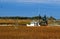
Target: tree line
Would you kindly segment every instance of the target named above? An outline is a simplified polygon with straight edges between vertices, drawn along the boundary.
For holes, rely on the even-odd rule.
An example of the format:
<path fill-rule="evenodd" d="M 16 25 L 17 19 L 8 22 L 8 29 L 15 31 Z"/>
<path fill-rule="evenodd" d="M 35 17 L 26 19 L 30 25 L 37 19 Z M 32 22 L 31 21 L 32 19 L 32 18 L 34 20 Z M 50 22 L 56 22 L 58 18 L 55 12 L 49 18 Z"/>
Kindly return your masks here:
<path fill-rule="evenodd" d="M 45 19 L 43 18 L 48 19 L 52 19 L 56 20 L 57 19 L 52 16 L 48 17 L 46 15 L 42 16 L 39 15 L 39 16 L 27 17 L 15 16 L 9 16 L 11 17 L 6 16 L 4 17 L 0 17 L 0 19 Z"/>

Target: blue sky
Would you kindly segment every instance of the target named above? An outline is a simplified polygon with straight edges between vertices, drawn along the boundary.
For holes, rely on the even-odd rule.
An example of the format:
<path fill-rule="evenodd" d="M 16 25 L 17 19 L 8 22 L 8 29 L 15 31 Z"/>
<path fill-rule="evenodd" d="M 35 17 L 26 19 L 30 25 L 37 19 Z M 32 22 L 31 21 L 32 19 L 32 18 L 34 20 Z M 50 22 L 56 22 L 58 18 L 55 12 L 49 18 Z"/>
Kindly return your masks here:
<path fill-rule="evenodd" d="M 58 19 L 60 18 L 60 0 L 0 0 L 0 16 L 30 16 L 28 17 L 33 16 L 35 16 L 39 15 L 39 14 L 43 16 L 43 15 L 52 16 Z"/>

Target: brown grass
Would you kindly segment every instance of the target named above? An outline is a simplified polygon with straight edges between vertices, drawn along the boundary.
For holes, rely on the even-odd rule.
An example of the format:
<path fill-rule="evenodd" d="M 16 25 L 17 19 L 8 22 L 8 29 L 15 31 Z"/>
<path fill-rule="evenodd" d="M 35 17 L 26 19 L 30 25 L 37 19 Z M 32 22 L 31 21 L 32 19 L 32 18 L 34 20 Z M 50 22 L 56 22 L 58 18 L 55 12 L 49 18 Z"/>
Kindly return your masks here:
<path fill-rule="evenodd" d="M 60 39 L 60 27 L 58 26 L 53 26 L 55 27 L 51 26 L 46 26 L 34 27 L 21 26 L 15 26 L 17 27 L 11 26 L 0 26 L 0 39 Z M 0 19 L 0 23 L 16 23 L 16 20 L 10 19 Z M 29 20 L 18 20 L 18 23 L 22 24 L 23 23 L 28 23 L 32 21 L 28 19 Z"/>
<path fill-rule="evenodd" d="M 50 26 L 46 26 L 36 27 L 31 27 L 21 26 L 17 26 L 17 28 L 16 30 L 14 26 L 7 26 L 3 27 L 5 26 L 0 26 L 0 39 L 60 39 L 60 27 L 56 27 L 55 25 L 55 27 L 51 26 L 50 28 Z"/>
<path fill-rule="evenodd" d="M 31 22 L 33 20 L 25 19 L 27 20 L 23 20 L 17 19 L 19 20 L 15 19 L 0 19 L 0 23 L 17 23 L 17 20 L 19 24 L 26 24 Z"/>

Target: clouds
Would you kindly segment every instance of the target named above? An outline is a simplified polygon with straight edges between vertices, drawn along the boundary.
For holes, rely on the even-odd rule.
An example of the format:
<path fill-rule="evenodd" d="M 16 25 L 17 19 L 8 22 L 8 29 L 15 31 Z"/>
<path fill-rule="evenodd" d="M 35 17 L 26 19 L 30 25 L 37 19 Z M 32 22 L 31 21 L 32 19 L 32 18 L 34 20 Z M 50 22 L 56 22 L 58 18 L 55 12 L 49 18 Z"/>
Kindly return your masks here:
<path fill-rule="evenodd" d="M 18 3 L 23 2 L 27 2 L 38 3 L 60 3 L 60 0 L 0 0 L 0 2 L 14 2 Z"/>
<path fill-rule="evenodd" d="M 0 0 L 0 2 L 16 2 L 18 0 Z"/>
<path fill-rule="evenodd" d="M 60 0 L 47 0 L 50 2 L 60 2 Z"/>
<path fill-rule="evenodd" d="M 18 0 L 18 2 L 47 2 L 49 0 Z"/>

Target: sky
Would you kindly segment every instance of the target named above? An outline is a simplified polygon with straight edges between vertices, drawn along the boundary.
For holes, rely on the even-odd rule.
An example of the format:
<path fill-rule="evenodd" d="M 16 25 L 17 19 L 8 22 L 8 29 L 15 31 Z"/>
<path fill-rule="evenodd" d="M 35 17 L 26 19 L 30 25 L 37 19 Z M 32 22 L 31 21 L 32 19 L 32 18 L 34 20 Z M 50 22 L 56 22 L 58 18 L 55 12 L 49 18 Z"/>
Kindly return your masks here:
<path fill-rule="evenodd" d="M 60 19 L 60 0 L 0 0 L 0 16 L 29 16 L 27 17 L 38 16 L 40 14 L 42 16 L 47 15 L 48 16 L 52 16 L 58 19 Z"/>

